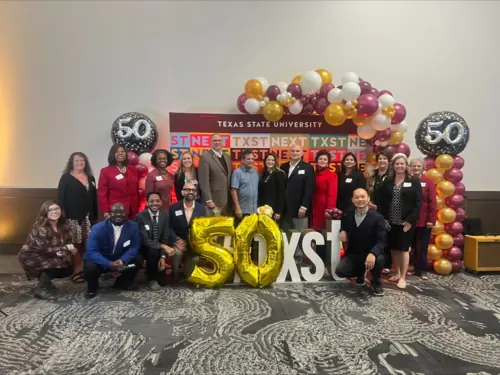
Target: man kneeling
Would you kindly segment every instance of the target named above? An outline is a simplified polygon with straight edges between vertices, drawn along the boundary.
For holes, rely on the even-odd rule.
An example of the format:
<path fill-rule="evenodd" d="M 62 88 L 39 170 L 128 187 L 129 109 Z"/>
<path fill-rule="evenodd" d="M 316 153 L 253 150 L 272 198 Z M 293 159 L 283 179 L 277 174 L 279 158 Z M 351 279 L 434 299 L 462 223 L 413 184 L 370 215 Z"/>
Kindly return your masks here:
<path fill-rule="evenodd" d="M 365 275 L 367 271 L 371 271 L 372 278 L 371 283 L 373 293 L 378 296 L 385 295 L 380 280 L 381 271 L 384 265 L 384 260 L 383 253 L 386 241 L 387 233 L 386 223 L 382 215 L 368 207 L 369 201 L 367 190 L 361 189 L 356 189 L 353 193 L 353 201 L 355 209 L 346 213 L 341 223 L 341 241 L 347 242 L 347 248 L 346 253 L 339 263 L 336 269 L 336 274 L 341 277 L 356 277 L 356 284 L 362 286 L 365 282 Z"/>
<path fill-rule="evenodd" d="M 115 288 L 126 290 L 130 288 L 143 263 L 143 259 L 138 254 L 140 246 L 140 234 L 138 225 L 133 221 L 127 220 L 125 206 L 121 203 L 114 203 L 111 208 L 109 219 L 99 223 L 93 227 L 87 245 L 87 250 L 84 256 L 84 276 L 88 283 L 88 290 L 85 298 L 90 299 L 96 296 L 99 286 L 99 278 L 102 273 L 112 272 L 119 276 L 114 285 Z"/>

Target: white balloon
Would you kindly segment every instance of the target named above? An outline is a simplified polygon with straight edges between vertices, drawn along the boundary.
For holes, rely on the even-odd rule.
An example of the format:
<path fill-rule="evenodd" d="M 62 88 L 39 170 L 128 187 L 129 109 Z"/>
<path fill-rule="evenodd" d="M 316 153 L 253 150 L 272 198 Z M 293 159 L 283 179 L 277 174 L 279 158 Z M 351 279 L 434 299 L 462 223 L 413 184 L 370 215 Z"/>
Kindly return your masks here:
<path fill-rule="evenodd" d="M 390 125 L 391 123 L 391 119 L 386 117 L 384 114 L 379 112 L 375 116 L 372 121 L 372 126 L 375 130 L 380 131 L 387 129 Z"/>
<path fill-rule="evenodd" d="M 386 108 L 390 106 L 394 105 L 395 101 L 393 97 L 389 94 L 386 93 L 386 94 L 381 95 L 379 98 L 379 103 L 381 108 Z"/>
<path fill-rule="evenodd" d="M 303 106 L 302 102 L 300 100 L 296 100 L 296 101 L 288 106 L 289 112 L 292 114 L 296 115 L 302 112 Z"/>
<path fill-rule="evenodd" d="M 373 138 L 374 135 L 375 137 L 376 131 L 370 124 L 365 124 L 367 125 L 359 126 L 357 128 L 357 132 L 360 138 L 365 139 L 365 140 Z"/>
<path fill-rule="evenodd" d="M 244 106 L 246 111 L 251 114 L 255 114 L 259 111 L 260 107 L 260 104 L 258 100 L 254 98 L 250 98 L 245 101 L 245 105 Z"/>
<path fill-rule="evenodd" d="M 269 97 L 265 96 L 267 97 L 264 97 L 263 101 L 266 103 L 268 103 L 270 101 Z"/>
<path fill-rule="evenodd" d="M 382 141 L 380 144 L 380 146 L 385 147 L 390 143 L 387 141 Z"/>
<path fill-rule="evenodd" d="M 381 141 L 379 140 L 377 140 L 374 142 L 376 146 L 380 146 L 381 145 Z"/>
<path fill-rule="evenodd" d="M 302 91 L 303 94 L 308 94 L 316 92 L 320 90 L 322 83 L 322 79 L 320 75 L 316 72 L 314 71 L 308 71 L 301 77 L 300 84 Z"/>
<path fill-rule="evenodd" d="M 287 99 L 290 99 L 292 96 L 293 95 L 289 92 L 286 92 L 285 94 Z"/>
<path fill-rule="evenodd" d="M 347 72 L 349 73 L 345 73 L 342 78 L 342 85 L 344 85 L 350 82 L 360 83 L 359 82 L 359 78 L 357 74 L 352 72 Z"/>
<path fill-rule="evenodd" d="M 281 81 L 277 83 L 277 85 L 280 89 L 281 94 L 285 93 L 286 92 L 287 92 L 288 83 Z"/>
<path fill-rule="evenodd" d="M 338 88 L 332 88 L 328 93 L 327 98 L 330 104 L 331 103 L 341 103 L 342 101 L 342 99 L 341 94 L 342 90 Z"/>
<path fill-rule="evenodd" d="M 261 84 L 263 92 L 267 92 L 266 91 L 269 86 L 268 82 L 265 78 L 261 77 L 258 77 L 254 79 L 258 80 Z"/>
<path fill-rule="evenodd" d="M 151 160 L 152 154 L 150 153 L 142 153 L 139 157 L 139 163 L 142 164 L 147 167 L 151 166 Z"/>
<path fill-rule="evenodd" d="M 402 122 L 398 124 L 393 126 L 394 131 L 399 131 L 403 133 L 406 133 L 408 129 L 408 124 L 404 121 L 402 121 Z"/>
<path fill-rule="evenodd" d="M 259 105 L 262 109 L 265 105 L 267 103 L 264 101 L 260 101 L 259 104 Z"/>
<path fill-rule="evenodd" d="M 361 93 L 361 89 L 358 83 L 354 82 L 349 82 L 345 84 L 344 84 L 341 91 L 341 96 L 343 100 L 347 101 L 351 101 L 357 99 Z"/>
<path fill-rule="evenodd" d="M 284 99 L 284 94 L 281 94 L 277 95 L 277 101 L 285 100 Z"/>

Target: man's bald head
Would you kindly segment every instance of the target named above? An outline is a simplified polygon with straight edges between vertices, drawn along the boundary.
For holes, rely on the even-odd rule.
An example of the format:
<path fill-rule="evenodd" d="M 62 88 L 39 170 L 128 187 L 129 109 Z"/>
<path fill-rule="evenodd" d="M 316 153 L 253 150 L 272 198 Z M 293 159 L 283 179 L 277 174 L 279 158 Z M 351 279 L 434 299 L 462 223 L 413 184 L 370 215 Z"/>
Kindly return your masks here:
<path fill-rule="evenodd" d="M 296 162 L 300 161 L 303 155 L 303 150 L 302 146 L 295 144 L 291 147 L 290 155 L 292 161 Z"/>

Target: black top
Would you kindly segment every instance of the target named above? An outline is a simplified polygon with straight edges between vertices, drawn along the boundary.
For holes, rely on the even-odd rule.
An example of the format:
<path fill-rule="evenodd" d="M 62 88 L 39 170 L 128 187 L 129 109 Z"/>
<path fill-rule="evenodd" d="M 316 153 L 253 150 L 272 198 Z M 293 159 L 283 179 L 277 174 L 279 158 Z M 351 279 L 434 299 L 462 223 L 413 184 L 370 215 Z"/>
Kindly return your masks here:
<path fill-rule="evenodd" d="M 379 171 L 380 170 L 376 169 L 373 171 L 373 175 L 369 180 L 369 181 L 367 185 L 371 201 L 375 203 L 375 197 L 379 188 L 381 184 L 385 179 L 388 176 L 389 170 L 388 168 L 385 173 L 381 175 L 380 176 Z"/>
<path fill-rule="evenodd" d="M 289 218 L 298 218 L 298 212 L 301 206 L 306 208 L 306 216 L 309 216 L 312 210 L 312 201 L 314 190 L 315 190 L 316 180 L 314 169 L 310 164 L 303 161 L 300 161 L 293 170 L 291 176 L 288 177 L 290 166 L 290 162 L 285 163 L 280 167 L 284 171 L 287 178 L 285 196 L 285 204 L 284 215 Z"/>
<path fill-rule="evenodd" d="M 217 156 L 217 158 L 218 158 L 226 173 L 227 176 L 228 172 L 228 166 L 225 159 L 223 153 L 221 157 Z"/>
<path fill-rule="evenodd" d="M 349 175 L 345 175 L 342 171 L 338 175 L 338 185 L 337 204 L 337 208 L 345 213 L 349 208 L 353 207 L 352 198 L 354 190 L 361 188 L 366 189 L 366 182 L 362 172 L 358 170 L 353 172 Z"/>
<path fill-rule="evenodd" d="M 97 201 L 97 192 L 95 180 L 94 176 L 88 176 L 89 190 L 76 178 L 69 173 L 66 173 L 61 176 L 58 186 L 58 203 L 65 214 L 66 218 L 82 222 L 88 214 L 89 220 L 93 225 L 97 220 L 98 216 Z"/>
<path fill-rule="evenodd" d="M 342 219 L 341 224 L 341 230 L 346 231 L 348 242 L 346 254 L 361 254 L 368 255 L 370 252 L 376 256 L 383 255 L 386 244 L 387 232 L 385 221 L 382 215 L 375 211 L 370 209 L 361 223 L 358 227 L 355 221 L 355 210 L 351 208 L 347 212 Z"/>
<path fill-rule="evenodd" d="M 182 190 L 185 183 L 185 176 L 184 172 L 179 172 L 181 173 L 175 173 L 174 178 L 174 187 L 176 195 L 178 201 L 182 200 L 184 198 L 182 195 Z M 194 167 L 194 173 L 196 177 L 196 182 L 195 186 L 197 187 L 198 191 L 197 196 L 197 200 L 201 200 L 201 191 L 199 186 L 198 175 L 198 169 Z"/>
<path fill-rule="evenodd" d="M 146 207 L 146 209 L 137 214 L 135 220 L 139 226 L 141 237 L 141 244 L 143 249 L 160 249 L 160 244 L 168 245 L 171 241 L 170 234 L 169 215 L 167 211 L 161 210 L 158 213 L 158 223 L 156 224 L 158 228 L 157 239 L 154 238 L 153 227 L 153 222 L 151 218 L 150 211 Z"/>
<path fill-rule="evenodd" d="M 422 200 L 422 189 L 419 179 L 406 176 L 401 188 L 402 209 L 401 210 L 403 220 L 414 226 L 419 217 Z M 377 209 L 388 221 L 390 218 L 390 214 L 393 201 L 394 181 L 393 177 L 387 177 L 381 184 L 375 197 L 376 201 Z"/>
<path fill-rule="evenodd" d="M 273 208 L 274 213 L 281 215 L 283 213 L 285 202 L 285 195 L 286 175 L 282 170 L 275 169 L 277 170 L 267 172 L 260 177 L 258 191 L 258 206 L 268 205 Z"/>

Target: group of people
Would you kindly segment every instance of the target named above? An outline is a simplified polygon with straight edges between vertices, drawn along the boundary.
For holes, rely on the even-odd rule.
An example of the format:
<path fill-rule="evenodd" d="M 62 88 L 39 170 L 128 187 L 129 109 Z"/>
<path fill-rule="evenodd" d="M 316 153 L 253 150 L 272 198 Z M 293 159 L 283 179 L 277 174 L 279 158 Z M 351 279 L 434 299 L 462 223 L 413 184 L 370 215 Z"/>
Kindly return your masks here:
<path fill-rule="evenodd" d="M 397 154 L 390 161 L 384 153 L 377 154 L 377 168 L 369 174 L 360 171 L 354 154 L 347 152 L 337 173 L 331 171 L 331 156 L 327 149 L 319 151 L 315 158 L 316 168 L 303 160 L 304 149 L 298 145 L 291 146 L 289 161 L 279 166 L 278 156 L 271 152 L 266 155 L 262 174 L 254 166 L 254 153 L 250 150 L 241 153 L 241 165 L 233 172 L 231 157 L 222 150 L 222 136 L 214 133 L 211 138 L 211 149 L 200 157 L 198 168 L 194 166 L 192 153 L 187 152 L 182 155 L 179 170 L 173 175 L 167 170 L 174 160 L 168 150 L 156 150 L 151 157 L 152 170 L 147 174 L 145 186 L 147 208 L 139 213 L 140 194 L 138 169 L 129 163 L 126 148 L 118 144 L 112 146 L 108 156 L 108 166 L 101 170 L 97 186 L 87 156 L 79 151 L 71 155 L 59 182 L 57 202 L 46 202 L 42 207 L 26 243 L 21 250 L 19 257 L 28 277 L 39 279 L 34 295 L 45 300 L 55 298 L 55 288 L 51 279 L 70 276 L 74 282 L 88 282 L 87 298 L 96 297 L 100 274 L 108 272 L 117 277 L 115 287 L 123 289 L 131 288 L 135 277 L 145 261 L 149 288 L 156 290 L 167 283 L 165 268 L 170 264 L 174 280 L 179 278 L 179 269 L 191 250 L 189 243 L 189 227 L 194 218 L 202 216 L 235 216 L 235 226 L 247 215 L 255 213 L 260 205 L 269 205 L 273 210 L 273 216 L 283 231 L 308 229 L 324 230 L 334 207 L 343 211 L 341 238 L 346 242 L 346 255 L 335 270 L 339 276 L 354 277 L 358 284 L 364 284 L 366 271 L 371 271 L 374 294 L 383 294 L 380 279 L 380 273 L 389 273 L 392 265 L 395 273 L 390 279 L 401 288 L 405 287 L 409 259 L 408 250 L 414 248 L 415 273 L 425 279 L 426 253 L 436 209 L 434 185 L 422 175 L 423 160 L 412 160 L 411 167 L 405 155 Z M 317 246 L 318 255 L 326 262 L 326 247 Z M 301 250 L 297 249 L 297 258 L 302 258 Z M 98 223 L 99 211 L 104 219 Z"/>

